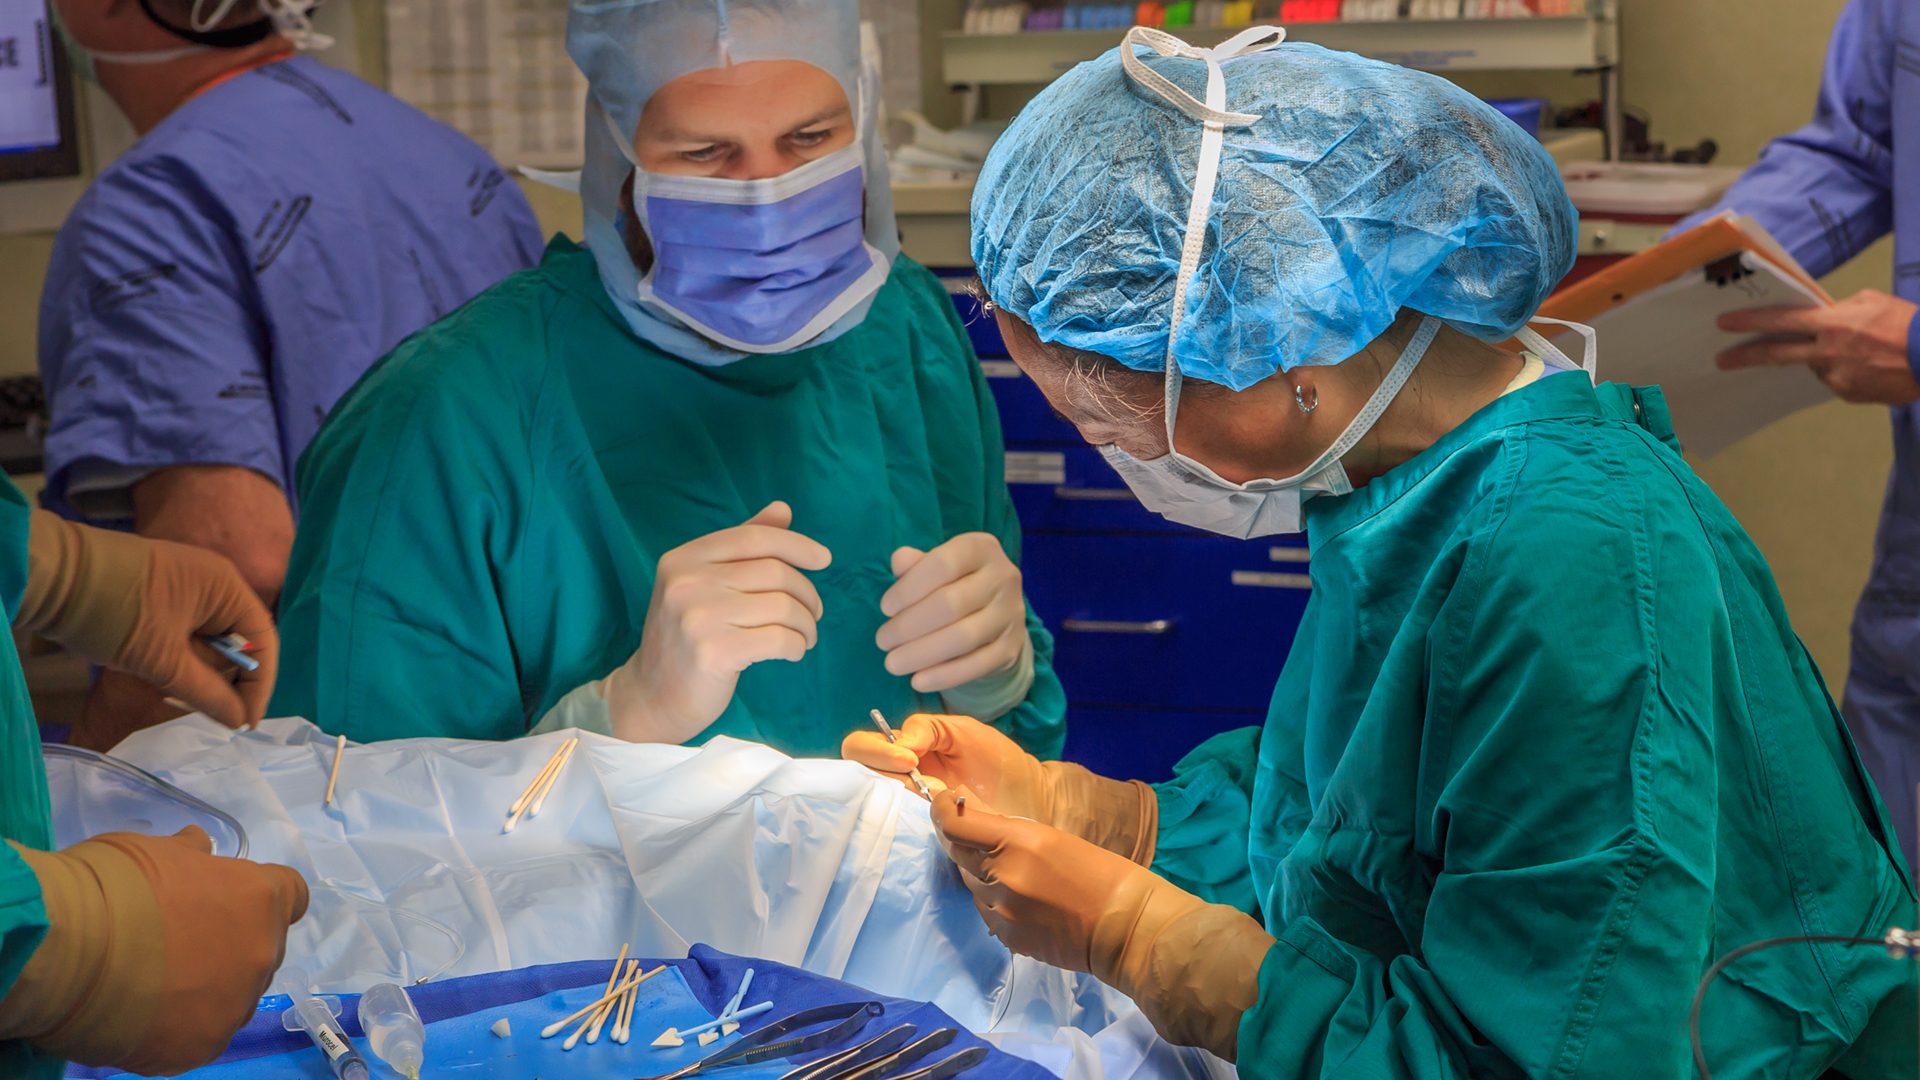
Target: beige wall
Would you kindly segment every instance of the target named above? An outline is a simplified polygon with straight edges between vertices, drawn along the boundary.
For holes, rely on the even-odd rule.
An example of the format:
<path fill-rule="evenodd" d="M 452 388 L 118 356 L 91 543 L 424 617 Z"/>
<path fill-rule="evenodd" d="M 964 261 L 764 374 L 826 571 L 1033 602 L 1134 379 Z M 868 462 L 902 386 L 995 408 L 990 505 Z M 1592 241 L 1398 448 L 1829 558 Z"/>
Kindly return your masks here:
<path fill-rule="evenodd" d="M 1781 421 L 1698 467 L 1750 531 L 1773 567 L 1797 627 L 1837 691 L 1846 669 L 1847 620 L 1868 568 L 1873 527 L 1891 453 L 1888 427 L 1883 410 L 1833 403 Z M 1801 125 L 1812 112 L 1827 36 L 1844 0 L 1622 0 L 1623 85 L 1627 101 L 1653 118 L 1653 137 L 1678 145 L 1711 136 L 1720 144 L 1724 163 L 1749 164 L 1769 137 Z M 0 376 L 33 370 L 36 304 L 52 239 L 48 235 L 0 236 Z M 938 122 L 954 123 L 959 107 L 939 75 L 937 32 L 957 25 L 965 0 L 921 0 L 927 35 L 922 67 L 928 114 Z M 1536 95 L 1570 103 L 1595 95 L 1595 79 L 1561 74 L 1488 74 L 1460 78 L 1471 90 L 1490 95 Z M 1890 246 L 1885 241 L 1827 280 L 1836 296 L 1864 287 L 1886 288 L 1890 278 Z M 579 237 L 578 201 L 550 189 L 524 185 L 547 232 L 562 230 Z M 369 72 L 383 71 L 384 45 L 379 29 L 380 0 L 354 0 L 360 55 Z M 1014 92 L 990 103 L 1015 105 L 1026 96 Z"/>

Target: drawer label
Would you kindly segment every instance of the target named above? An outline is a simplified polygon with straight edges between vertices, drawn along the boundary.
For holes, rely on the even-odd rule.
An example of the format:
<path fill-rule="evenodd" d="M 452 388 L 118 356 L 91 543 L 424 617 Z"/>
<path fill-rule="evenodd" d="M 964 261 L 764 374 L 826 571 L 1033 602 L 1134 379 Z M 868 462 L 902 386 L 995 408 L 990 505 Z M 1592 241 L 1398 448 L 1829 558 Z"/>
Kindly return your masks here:
<path fill-rule="evenodd" d="M 1238 586 L 1305 589 L 1311 589 L 1311 579 L 1307 574 L 1275 572 L 1235 570 L 1231 575 L 1232 584 Z"/>
<path fill-rule="evenodd" d="M 1310 558 L 1308 549 L 1301 547 L 1279 546 L 1270 546 L 1269 551 L 1269 557 L 1271 561 L 1280 562 L 1308 562 Z"/>
<path fill-rule="evenodd" d="M 1016 483 L 1059 485 L 1065 483 L 1065 453 L 1059 452 L 1007 451 L 1004 456 L 1006 481 L 1011 484 Z"/>
<path fill-rule="evenodd" d="M 986 378 L 1007 378 L 1016 379 L 1024 377 L 1023 373 L 1016 363 L 1010 360 L 979 360 L 980 366 Z"/>

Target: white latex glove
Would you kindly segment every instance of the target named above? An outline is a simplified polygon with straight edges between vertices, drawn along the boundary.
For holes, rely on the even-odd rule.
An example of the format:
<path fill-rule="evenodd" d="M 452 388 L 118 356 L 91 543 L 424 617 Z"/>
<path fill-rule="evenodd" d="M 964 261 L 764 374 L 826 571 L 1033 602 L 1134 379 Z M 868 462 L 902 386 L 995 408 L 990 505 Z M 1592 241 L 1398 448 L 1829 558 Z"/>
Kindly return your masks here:
<path fill-rule="evenodd" d="M 798 661 L 816 642 L 823 601 L 801 570 L 822 570 L 831 563 L 830 551 L 816 541 L 789 529 L 792 508 L 776 500 L 742 525 L 705 535 L 661 556 L 639 650 L 600 684 L 614 736 L 630 741 L 680 743 L 698 734 L 719 717 L 730 702 L 740 673 L 754 663 L 774 659 Z"/>
<path fill-rule="evenodd" d="M 881 612 L 890 618 L 876 634 L 876 644 L 887 653 L 885 667 L 895 675 L 911 675 L 912 688 L 923 693 L 947 691 L 983 682 L 1008 691 L 1001 684 L 1032 681 L 1031 646 L 1026 625 L 1021 573 L 992 534 L 971 531 L 957 536 L 928 552 L 905 546 L 892 553 L 892 569 L 898 580 L 881 598 Z M 1007 693 L 991 693 L 986 696 L 1003 700 Z M 1025 685 L 1013 702 L 1025 697 Z"/>

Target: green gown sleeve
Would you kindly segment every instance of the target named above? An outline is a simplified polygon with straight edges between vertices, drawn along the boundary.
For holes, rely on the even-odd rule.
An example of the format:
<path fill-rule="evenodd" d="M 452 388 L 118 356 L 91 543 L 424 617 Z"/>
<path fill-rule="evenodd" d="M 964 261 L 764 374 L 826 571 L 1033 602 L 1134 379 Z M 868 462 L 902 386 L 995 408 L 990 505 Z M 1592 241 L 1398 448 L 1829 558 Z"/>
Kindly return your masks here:
<path fill-rule="evenodd" d="M 0 663 L 0 777 L 0 836 L 44 850 L 52 847 L 51 823 L 37 728 L 16 652 L 8 647 Z M 0 996 L 4 996 L 39 945 L 49 926 L 37 877 L 12 847 L 0 842 Z M 27 539 L 31 508 L 11 479 L 0 479 L 0 597 L 9 621 L 17 611 L 27 574 Z M 40 1079 L 63 1076 L 65 1063 L 19 1040 L 0 1041 L 0 1076 Z"/>
<path fill-rule="evenodd" d="M 1159 829 L 1153 870 L 1183 889 L 1210 902 L 1231 905 L 1259 918 L 1257 899 L 1248 861 L 1250 807 L 1261 729 L 1250 727 L 1216 734 L 1187 754 L 1175 767 L 1173 780 L 1153 785 L 1159 802 Z"/>
<path fill-rule="evenodd" d="M 1532 504 L 1492 520 L 1430 573 L 1450 577 L 1429 630 L 1397 641 L 1365 711 L 1421 716 L 1417 803 L 1387 802 L 1328 778 L 1311 823 L 1290 850 L 1343 851 L 1378 842 L 1383 822 L 1398 822 L 1426 857 L 1432 879 L 1425 912 L 1406 913 L 1407 950 L 1388 961 L 1327 929 L 1347 913 L 1267 919 L 1279 940 L 1262 960 L 1259 1002 L 1242 1017 L 1238 1069 L 1247 1080 L 1353 1077 L 1404 1078 L 1652 1076 L 1681 1080 L 1694 1074 L 1685 1018 L 1717 926 L 1747 925 L 1759 890 L 1716 878 L 1716 854 L 1731 845 L 1771 844 L 1783 815 L 1857 822 L 1857 808 L 1809 799 L 1846 799 L 1844 783 L 1811 784 L 1794 797 L 1728 816 L 1725 805 L 1749 797 L 1750 784 L 1727 785 L 1716 772 L 1757 729 L 1809 777 L 1846 759 L 1809 745 L 1838 732 L 1768 726 L 1783 685 L 1734 657 L 1776 625 L 1753 590 L 1731 581 L 1682 500 L 1642 507 L 1680 487 L 1620 481 L 1608 492 L 1526 481 L 1524 472 L 1513 500 Z M 1722 980 L 1707 1047 L 1729 1074 L 1817 1076 L 1826 1062 L 1793 1060 L 1794 1047 L 1755 1046 L 1739 987 L 1746 982 L 1795 999 L 1804 1025 L 1866 1025 L 1866 1008 L 1908 973 L 1852 946 L 1778 948 L 1743 961 L 1738 979 Z M 1876 935 L 1912 907 L 1824 904 L 1816 897 L 1803 909 L 1816 933 Z M 1802 836 L 1856 858 L 1854 830 Z M 1807 887 L 1844 892 L 1860 883 L 1837 880 Z"/>
<path fill-rule="evenodd" d="M 533 471 L 525 413 L 541 388 L 516 386 L 492 358 L 510 350 L 545 351 L 536 304 L 495 303 L 463 313 L 464 321 L 409 339 L 367 373 L 338 405 L 297 466 L 301 515 L 279 616 L 284 661 L 268 715 L 304 716 L 326 731 L 361 741 L 419 736 L 500 739 L 522 736 L 530 726 L 518 673 L 525 662 L 509 637 L 497 579 L 524 537 Z M 429 348 L 462 350 L 465 366 L 433 365 Z M 456 371 L 463 382 L 457 393 L 444 384 Z"/>

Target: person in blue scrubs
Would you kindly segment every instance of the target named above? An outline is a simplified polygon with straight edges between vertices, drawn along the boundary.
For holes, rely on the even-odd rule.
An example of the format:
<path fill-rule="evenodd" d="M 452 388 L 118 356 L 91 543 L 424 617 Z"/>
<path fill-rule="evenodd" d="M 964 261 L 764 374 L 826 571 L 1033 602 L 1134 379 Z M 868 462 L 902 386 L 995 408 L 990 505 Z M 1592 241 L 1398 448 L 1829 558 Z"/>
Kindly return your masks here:
<path fill-rule="evenodd" d="M 1891 231 L 1895 236 L 1893 295 L 1866 289 L 1824 310 L 1758 309 L 1722 317 L 1723 330 L 1786 334 L 1787 338 L 1727 349 L 1717 360 L 1723 368 L 1804 364 L 1844 401 L 1890 405 L 1895 453 L 1869 581 L 1856 607 L 1843 714 L 1894 821 L 1909 866 L 1916 856 L 1916 784 L 1920 784 L 1920 411 L 1920 320 L 1920 173 L 1920 56 L 1909 42 L 1920 41 L 1920 5 L 1892 0 L 1850 0 L 1838 19 L 1831 40 L 1813 122 L 1774 141 L 1716 206 L 1680 224 L 1682 230 L 1729 208 L 1754 217 L 1815 277 L 1825 275 Z"/>
<path fill-rule="evenodd" d="M 73 519 L 130 523 L 139 533 L 208 547 L 230 557 L 270 606 L 280 589 L 295 528 L 294 463 L 338 399 L 378 357 L 505 276 L 538 263 L 540 228 L 516 183 L 473 141 L 361 80 L 294 51 L 326 44 L 305 23 L 303 0 L 243 1 L 209 27 L 190 0 L 55 0 L 75 64 L 117 103 L 143 138 L 96 177 L 58 234 L 41 303 L 38 362 L 51 402 L 45 505 Z M 102 728 L 107 713 L 153 721 L 168 715 L 152 690 L 108 674 L 97 689 L 77 738 L 104 750 L 126 727 Z"/>

